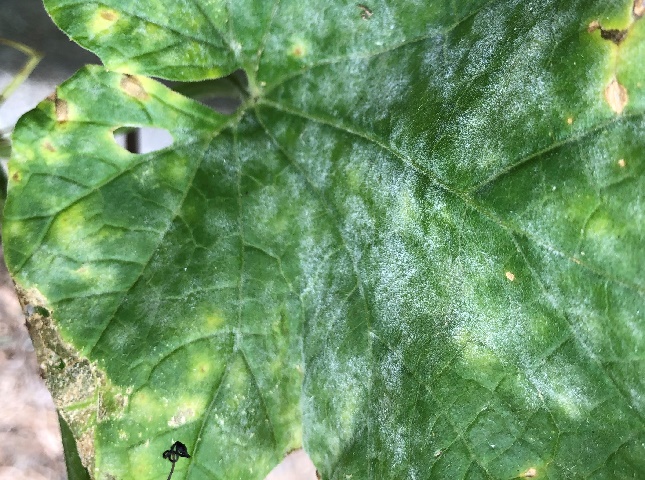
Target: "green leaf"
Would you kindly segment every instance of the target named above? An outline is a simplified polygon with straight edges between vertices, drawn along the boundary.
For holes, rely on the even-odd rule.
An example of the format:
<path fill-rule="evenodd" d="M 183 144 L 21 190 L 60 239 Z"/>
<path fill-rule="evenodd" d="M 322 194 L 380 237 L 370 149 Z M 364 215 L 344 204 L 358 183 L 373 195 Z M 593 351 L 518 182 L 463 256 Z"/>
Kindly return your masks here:
<path fill-rule="evenodd" d="M 78 452 L 75 439 L 69 426 L 63 417 L 62 418 L 59 413 L 58 417 L 63 445 L 67 475 L 69 480 L 89 480 L 90 478 L 88 471 L 81 462 Z"/>
<path fill-rule="evenodd" d="M 632 2 L 509 2 L 444 4 L 315 2 L 109 1 L 95 3 L 48 0 L 45 4 L 57 23 L 82 45 L 97 52 L 111 71 L 87 66 L 16 125 L 4 230 L 6 257 L 24 303 L 42 307 L 31 316 L 32 334 L 59 409 L 79 441 L 81 458 L 95 478 L 162 479 L 171 466 L 160 457 L 178 439 L 193 457 L 176 463 L 176 478 L 262 478 L 288 451 L 304 446 L 324 478 L 636 478 L 645 468 L 645 305 L 644 204 L 645 97 L 640 72 L 645 61 L 644 22 L 632 13 Z M 234 116 L 223 116 L 137 73 L 181 80 L 211 78 L 244 67 L 251 94 Z M 115 129 L 140 126 L 166 128 L 175 140 L 170 148 L 144 155 L 129 154 L 112 140 Z M 612 41 L 611 29 L 628 32 L 621 42 Z"/>

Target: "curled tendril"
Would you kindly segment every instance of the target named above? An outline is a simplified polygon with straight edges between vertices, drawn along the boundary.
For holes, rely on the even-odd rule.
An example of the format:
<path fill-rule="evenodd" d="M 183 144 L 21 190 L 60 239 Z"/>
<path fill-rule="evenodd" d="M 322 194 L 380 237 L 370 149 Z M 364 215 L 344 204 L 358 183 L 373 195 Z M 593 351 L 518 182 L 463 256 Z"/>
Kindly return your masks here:
<path fill-rule="evenodd" d="M 169 460 L 172 464 L 170 472 L 168 478 L 170 480 L 174 471 L 175 464 L 180 457 L 189 458 L 192 457 L 188 454 L 187 447 L 182 443 L 178 441 L 172 445 L 170 449 L 163 452 L 163 458 Z"/>

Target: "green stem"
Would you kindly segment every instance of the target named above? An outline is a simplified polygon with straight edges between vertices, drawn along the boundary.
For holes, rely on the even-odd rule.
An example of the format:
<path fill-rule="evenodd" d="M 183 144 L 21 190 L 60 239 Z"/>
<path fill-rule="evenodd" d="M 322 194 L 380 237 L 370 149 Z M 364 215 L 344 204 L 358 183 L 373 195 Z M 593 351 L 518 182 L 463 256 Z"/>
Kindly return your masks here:
<path fill-rule="evenodd" d="M 24 54 L 29 58 L 20 71 L 15 75 L 13 79 L 1 93 L 0 91 L 0 106 L 11 95 L 16 88 L 22 84 L 35 68 L 42 58 L 42 55 L 38 52 L 23 44 L 8 39 L 0 38 L 0 44 L 8 46 L 17 50 Z"/>

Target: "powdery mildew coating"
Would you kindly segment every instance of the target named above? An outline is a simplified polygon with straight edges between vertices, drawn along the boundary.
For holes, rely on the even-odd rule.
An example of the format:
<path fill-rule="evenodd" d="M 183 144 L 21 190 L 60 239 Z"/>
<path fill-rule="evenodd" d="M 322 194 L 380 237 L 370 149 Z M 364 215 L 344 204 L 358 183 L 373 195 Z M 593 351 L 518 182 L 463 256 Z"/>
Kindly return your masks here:
<path fill-rule="evenodd" d="M 144 78 L 87 70 L 64 87 L 19 127 L 5 234 L 22 240 L 8 244 L 7 255 L 20 282 L 45 288 L 63 335 L 105 371 L 111 382 L 130 392 L 128 404 L 105 407 L 124 416 L 99 418 L 96 435 L 98 474 L 141 479 L 163 475 L 159 453 L 180 436 L 191 448 L 192 462 L 177 466 L 186 477 L 259 478 L 287 451 L 304 445 L 326 478 L 482 478 L 603 476 L 642 463 L 642 385 L 632 372 L 642 359 L 642 235 L 641 114 L 635 94 L 620 115 L 603 100 L 604 88 L 621 71 L 612 60 L 616 47 L 586 29 L 593 18 L 620 17 L 622 3 L 492 2 L 483 5 L 371 4 L 369 19 L 354 5 L 285 2 L 257 4 L 257 28 L 248 27 L 249 3 L 176 2 L 174 24 L 163 1 L 136 17 L 131 1 L 79 7 L 63 0 L 56 21 L 102 55 L 113 70 L 198 80 L 244 65 L 254 100 L 238 115 L 224 119 Z M 112 143 L 112 130 L 125 125 L 154 125 L 169 130 L 175 141 L 171 149 L 146 156 L 129 155 Z M 49 190 L 58 195 L 34 195 L 35 203 L 20 203 L 18 193 Z M 124 36 L 145 34 L 145 43 L 119 43 Z M 82 97 L 87 94 L 106 109 L 91 108 Z M 72 10 L 87 21 L 71 24 Z"/>

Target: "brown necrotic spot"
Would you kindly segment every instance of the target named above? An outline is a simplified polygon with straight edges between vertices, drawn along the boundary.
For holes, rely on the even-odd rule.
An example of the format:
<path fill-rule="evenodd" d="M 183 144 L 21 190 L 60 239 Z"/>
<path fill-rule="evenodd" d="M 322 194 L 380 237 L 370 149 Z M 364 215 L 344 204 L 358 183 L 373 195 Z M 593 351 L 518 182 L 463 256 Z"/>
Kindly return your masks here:
<path fill-rule="evenodd" d="M 373 14 L 372 10 L 370 8 L 363 4 L 357 4 L 357 5 L 361 10 L 361 18 L 365 20 L 368 20 Z"/>
<path fill-rule="evenodd" d="M 104 397 L 102 388 L 106 380 L 104 372 L 84 357 L 70 344 L 63 339 L 54 318 L 55 312 L 48 307 L 49 303 L 42 293 L 35 289 L 26 290 L 17 285 L 16 290 L 21 304 L 27 315 L 27 324 L 44 380 L 53 398 L 59 412 L 69 426 L 77 442 L 78 452 L 82 463 L 89 471 L 93 471 L 95 455 L 94 443 L 97 408 L 101 405 Z"/>
<path fill-rule="evenodd" d="M 60 123 L 68 122 L 69 116 L 69 112 L 68 103 L 64 100 L 59 98 L 56 91 L 53 94 L 46 98 L 54 103 L 55 119 Z"/>
<path fill-rule="evenodd" d="M 641 18 L 645 13 L 645 0 L 635 0 L 634 2 L 633 9 L 633 13 L 637 18 Z"/>
<path fill-rule="evenodd" d="M 48 141 L 45 141 L 43 144 L 43 148 L 48 151 L 51 152 L 55 152 L 56 150 L 54 146 Z"/>
<path fill-rule="evenodd" d="M 627 34 L 628 30 L 608 29 L 606 30 L 601 28 L 601 36 L 603 39 L 611 41 L 617 45 L 621 43 L 625 38 Z"/>
<path fill-rule="evenodd" d="M 300 39 L 296 39 L 291 45 L 289 51 L 289 55 L 295 58 L 302 58 L 308 54 L 308 44 Z"/>
<path fill-rule="evenodd" d="M 120 86 L 124 91 L 128 95 L 142 101 L 148 100 L 150 97 L 146 91 L 138 78 L 134 76 L 125 74 L 121 79 Z"/>
<path fill-rule="evenodd" d="M 118 16 L 116 12 L 112 10 L 101 10 L 100 15 L 104 20 L 113 22 L 114 21 L 118 18 Z"/>
<path fill-rule="evenodd" d="M 628 93 L 624 86 L 619 83 L 615 77 L 605 89 L 604 94 L 607 102 L 613 111 L 617 114 L 621 114 L 628 102 Z"/>
<path fill-rule="evenodd" d="M 532 468 L 534 467 L 530 468 L 520 475 L 520 477 L 525 478 L 533 478 L 537 476 L 537 472 L 536 468 Z"/>
<path fill-rule="evenodd" d="M 617 45 L 618 45 L 626 38 L 628 31 L 627 29 L 620 30 L 618 29 L 604 29 L 596 19 L 588 25 L 587 30 L 590 34 L 600 29 L 601 38 L 612 42 Z"/>
<path fill-rule="evenodd" d="M 68 103 L 65 100 L 57 99 L 55 103 L 55 107 L 56 117 L 57 121 L 61 123 L 68 121 L 69 115 Z"/>

